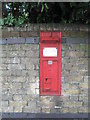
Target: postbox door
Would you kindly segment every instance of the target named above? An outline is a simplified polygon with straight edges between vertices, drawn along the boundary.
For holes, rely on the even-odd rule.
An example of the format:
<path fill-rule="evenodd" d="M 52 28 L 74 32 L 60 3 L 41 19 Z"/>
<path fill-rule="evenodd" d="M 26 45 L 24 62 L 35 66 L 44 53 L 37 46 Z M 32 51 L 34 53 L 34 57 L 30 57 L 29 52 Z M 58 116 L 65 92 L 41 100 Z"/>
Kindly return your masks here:
<path fill-rule="evenodd" d="M 40 95 L 60 95 L 61 93 L 61 32 L 40 32 Z"/>
<path fill-rule="evenodd" d="M 43 64 L 43 72 L 42 70 L 43 78 L 43 92 L 45 92 L 50 93 L 48 92 L 53 93 L 54 91 L 54 93 L 58 91 L 58 77 L 57 79 L 58 73 L 58 62 L 55 60 L 47 60 L 45 61 L 44 59 Z"/>

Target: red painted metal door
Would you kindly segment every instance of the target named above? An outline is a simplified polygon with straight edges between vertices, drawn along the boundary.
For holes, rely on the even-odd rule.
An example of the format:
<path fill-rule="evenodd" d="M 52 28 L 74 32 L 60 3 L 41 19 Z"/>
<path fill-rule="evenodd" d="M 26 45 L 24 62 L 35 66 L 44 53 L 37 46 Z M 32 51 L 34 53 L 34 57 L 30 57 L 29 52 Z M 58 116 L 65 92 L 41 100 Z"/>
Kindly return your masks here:
<path fill-rule="evenodd" d="M 46 35 L 42 37 L 40 35 L 40 95 L 60 95 L 61 89 L 61 43 L 60 41 L 61 37 L 61 33 L 59 32 L 60 33 L 56 32 L 52 32 L 52 35 L 50 36 L 49 37 L 50 33 L 49 31 L 48 35 Z M 42 32 L 40 33 L 41 35 L 45 33 L 46 32 Z"/>
<path fill-rule="evenodd" d="M 57 68 L 58 68 L 58 64 L 57 61 L 53 61 L 45 60 L 47 61 L 43 61 L 43 68 L 44 68 L 42 72 L 43 74 L 43 91 L 50 92 L 57 92 L 58 90 L 58 80 L 57 82 L 58 78 L 57 80 L 58 73 Z"/>

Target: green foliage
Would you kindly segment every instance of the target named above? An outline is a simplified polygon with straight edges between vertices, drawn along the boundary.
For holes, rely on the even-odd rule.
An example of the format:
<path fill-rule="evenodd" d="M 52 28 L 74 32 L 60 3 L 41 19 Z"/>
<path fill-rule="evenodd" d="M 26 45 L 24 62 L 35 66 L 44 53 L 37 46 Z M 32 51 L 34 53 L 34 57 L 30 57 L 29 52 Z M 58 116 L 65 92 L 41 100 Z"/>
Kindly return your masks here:
<path fill-rule="evenodd" d="M 51 3 L 47 2 L 9 2 L 7 3 L 3 2 L 2 5 L 3 15 L 2 13 L 3 17 L 0 21 L 0 25 L 15 26 L 23 26 L 24 24 L 37 23 L 68 23 L 77 23 L 88 24 L 89 22 L 89 15 L 90 17 L 89 8 L 89 3 L 79 2 L 67 2 L 69 3 L 61 2 L 57 2 Z"/>

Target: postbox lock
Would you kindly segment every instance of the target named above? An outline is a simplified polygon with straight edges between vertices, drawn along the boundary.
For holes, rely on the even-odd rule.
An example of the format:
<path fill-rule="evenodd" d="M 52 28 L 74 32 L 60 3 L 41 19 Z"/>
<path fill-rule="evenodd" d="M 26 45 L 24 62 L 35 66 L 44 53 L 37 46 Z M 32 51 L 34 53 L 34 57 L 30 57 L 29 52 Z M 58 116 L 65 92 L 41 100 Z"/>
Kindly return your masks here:
<path fill-rule="evenodd" d="M 48 79 L 49 78 L 45 78 L 46 82 Z"/>

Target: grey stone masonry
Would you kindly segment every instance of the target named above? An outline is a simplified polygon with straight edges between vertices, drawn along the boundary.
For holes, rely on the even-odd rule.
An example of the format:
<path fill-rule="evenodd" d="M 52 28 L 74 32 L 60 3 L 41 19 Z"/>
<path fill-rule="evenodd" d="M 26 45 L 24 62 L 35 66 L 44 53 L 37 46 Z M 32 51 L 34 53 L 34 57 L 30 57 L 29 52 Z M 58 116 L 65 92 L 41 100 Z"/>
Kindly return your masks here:
<path fill-rule="evenodd" d="M 17 37 L 17 34 L 15 33 L 16 36 L 8 38 L 4 37 L 2 38 L 2 42 L 0 42 L 0 47 L 2 47 L 2 51 L 0 51 L 0 59 L 2 59 L 2 64 L 0 67 L 0 79 L 2 79 L 2 109 L 3 113 L 57 113 L 59 114 L 62 113 L 75 113 L 79 114 L 84 113 L 88 113 L 88 50 L 90 46 L 87 44 L 87 34 L 84 34 L 85 36 L 81 35 L 81 32 L 79 36 L 78 30 L 82 32 L 83 35 L 84 30 L 79 27 L 81 26 L 75 27 L 77 28 L 65 26 L 61 28 L 59 24 L 59 26 L 55 25 L 51 26 L 49 24 L 45 26 L 46 25 L 40 24 L 39 26 L 37 25 L 33 25 L 27 28 L 26 29 L 26 33 L 22 33 L 25 29 L 26 28 L 21 28 L 21 30 L 17 30 L 17 28 L 8 28 L 9 32 L 11 32 L 15 30 L 15 32 L 17 31 L 21 32 L 21 36 Z M 64 32 L 61 41 L 62 41 L 61 46 L 61 96 L 40 96 L 40 88 L 39 67 L 40 67 L 39 60 L 40 60 L 39 55 L 39 31 L 41 30 L 45 30 L 45 28 L 48 32 L 50 30 L 56 31 L 56 30 Z M 85 33 L 89 30 L 85 29 L 85 32 Z M 78 36 L 75 37 L 74 34 L 75 36 L 78 32 Z M 2 29 L 5 30 L 5 28 Z M 24 36 L 27 35 L 27 37 Z"/>

